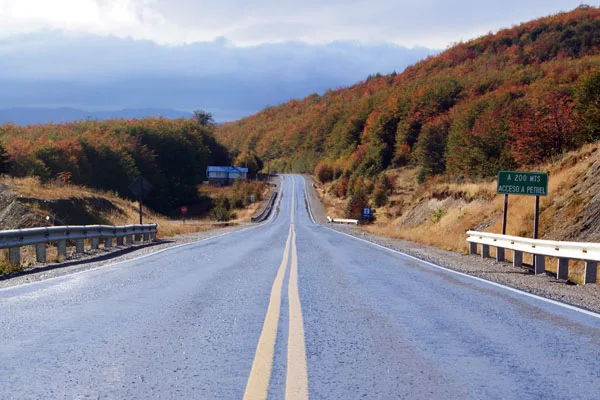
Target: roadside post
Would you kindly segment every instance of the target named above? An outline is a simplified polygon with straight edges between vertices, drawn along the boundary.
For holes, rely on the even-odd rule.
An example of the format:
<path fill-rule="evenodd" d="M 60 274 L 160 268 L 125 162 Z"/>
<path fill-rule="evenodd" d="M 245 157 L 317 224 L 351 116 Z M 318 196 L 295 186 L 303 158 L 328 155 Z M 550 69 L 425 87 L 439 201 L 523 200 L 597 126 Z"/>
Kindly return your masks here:
<path fill-rule="evenodd" d="M 497 194 L 504 194 L 503 220 L 502 227 L 502 234 L 506 234 L 506 228 L 508 208 L 508 195 L 524 195 L 535 196 L 534 220 L 533 239 L 538 239 L 539 229 L 539 212 L 540 196 L 546 196 L 548 192 L 548 174 L 535 172 L 503 171 L 499 171 L 497 185 Z M 533 263 L 535 274 L 543 273 L 545 269 L 544 260 L 544 256 L 534 256 Z M 504 249 L 497 248 L 497 257 L 498 261 L 504 261 Z"/>
<path fill-rule="evenodd" d="M 188 211 L 188 210 L 187 206 L 184 205 L 180 207 L 180 210 L 182 214 L 183 218 L 183 222 L 185 225 L 185 217 Z"/>
<path fill-rule="evenodd" d="M 139 206 L 139 223 L 143 225 L 143 198 L 147 196 L 152 190 L 152 186 L 149 181 L 144 178 L 141 174 L 129 187 L 129 190 L 138 198 Z"/>

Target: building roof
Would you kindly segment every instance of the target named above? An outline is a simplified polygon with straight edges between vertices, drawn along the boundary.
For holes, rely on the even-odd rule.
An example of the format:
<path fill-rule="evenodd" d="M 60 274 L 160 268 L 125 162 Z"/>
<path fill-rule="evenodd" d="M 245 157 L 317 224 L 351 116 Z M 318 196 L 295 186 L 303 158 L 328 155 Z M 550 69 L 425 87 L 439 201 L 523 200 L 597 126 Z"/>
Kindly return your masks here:
<path fill-rule="evenodd" d="M 234 172 L 243 173 L 248 173 L 248 168 L 232 166 L 208 166 L 207 168 L 207 172 L 226 172 L 230 173 Z"/>

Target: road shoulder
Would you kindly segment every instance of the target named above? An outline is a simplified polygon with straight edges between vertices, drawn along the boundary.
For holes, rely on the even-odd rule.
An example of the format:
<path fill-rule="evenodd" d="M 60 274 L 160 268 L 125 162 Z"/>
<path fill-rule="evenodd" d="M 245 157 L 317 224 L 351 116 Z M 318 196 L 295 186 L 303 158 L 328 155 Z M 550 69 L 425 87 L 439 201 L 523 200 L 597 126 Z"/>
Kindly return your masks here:
<path fill-rule="evenodd" d="M 600 314 L 600 285 L 573 285 L 557 279 L 549 274 L 533 275 L 528 267 L 515 267 L 508 263 L 498 262 L 491 258 L 483 259 L 479 256 L 462 254 L 408 241 L 378 236 L 361 231 L 359 227 L 327 224 L 330 228 L 356 237 L 409 255 L 434 264 L 456 271 L 477 277 L 523 291 L 595 312 Z"/>
<path fill-rule="evenodd" d="M 163 250 L 208 239 L 217 236 L 248 228 L 247 224 L 240 225 L 221 227 L 204 231 L 179 235 L 148 243 L 139 243 L 126 247 L 114 247 L 110 249 L 87 250 L 82 254 L 77 254 L 60 263 L 48 263 L 35 265 L 19 273 L 4 276 L 0 276 L 0 289 L 54 278 L 103 267 L 144 256 Z"/>

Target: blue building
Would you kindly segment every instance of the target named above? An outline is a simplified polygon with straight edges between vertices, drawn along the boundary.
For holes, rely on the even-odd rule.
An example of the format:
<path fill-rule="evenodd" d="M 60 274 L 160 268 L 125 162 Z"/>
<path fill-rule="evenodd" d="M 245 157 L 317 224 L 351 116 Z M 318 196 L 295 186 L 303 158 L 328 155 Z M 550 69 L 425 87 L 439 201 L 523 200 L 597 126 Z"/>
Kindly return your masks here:
<path fill-rule="evenodd" d="M 241 180 L 247 180 L 248 168 L 232 166 L 208 166 L 206 172 L 207 179 L 210 184 L 217 186 L 224 186 L 231 185 L 236 179 Z"/>

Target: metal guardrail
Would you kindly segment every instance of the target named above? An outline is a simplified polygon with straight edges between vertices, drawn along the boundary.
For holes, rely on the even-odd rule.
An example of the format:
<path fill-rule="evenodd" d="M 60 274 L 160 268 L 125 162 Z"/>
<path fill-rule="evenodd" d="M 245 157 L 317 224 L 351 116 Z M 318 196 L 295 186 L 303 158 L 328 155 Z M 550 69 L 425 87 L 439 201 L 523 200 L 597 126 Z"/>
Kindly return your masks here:
<path fill-rule="evenodd" d="M 157 224 L 145 224 L 141 225 L 111 226 L 107 225 L 65 226 L 10 230 L 0 231 L 0 249 L 9 249 L 9 262 L 15 265 L 19 265 L 21 260 L 19 249 L 23 246 L 36 245 L 36 258 L 38 262 L 46 262 L 46 245 L 52 243 L 57 243 L 58 255 L 66 257 L 67 240 L 75 241 L 76 253 L 84 253 L 85 239 L 91 239 L 91 249 L 98 249 L 102 238 L 104 241 L 104 247 L 109 248 L 113 246 L 113 240 L 116 240 L 116 246 L 131 244 L 135 241 L 150 241 L 156 239 L 157 229 Z"/>
<path fill-rule="evenodd" d="M 477 254 L 477 244 L 481 245 L 481 258 L 489 257 L 489 246 L 496 247 L 496 261 L 505 261 L 505 249 L 513 250 L 513 265 L 522 266 L 523 253 L 533 254 L 535 261 L 534 274 L 545 273 L 545 256 L 558 258 L 557 279 L 568 279 L 569 260 L 573 259 L 585 261 L 584 284 L 596 282 L 597 265 L 600 260 L 600 243 L 591 243 L 556 241 L 533 239 L 497 234 L 473 231 L 468 231 L 469 254 Z"/>
<path fill-rule="evenodd" d="M 340 219 L 332 218 L 329 216 L 327 216 L 328 222 L 331 223 L 353 224 L 357 224 L 356 225 L 360 222 L 358 220 L 354 219 Z"/>
<path fill-rule="evenodd" d="M 277 191 L 273 191 L 264 209 L 256 216 L 251 217 L 251 221 L 254 222 L 261 222 L 265 220 L 269 216 L 277 196 Z"/>

